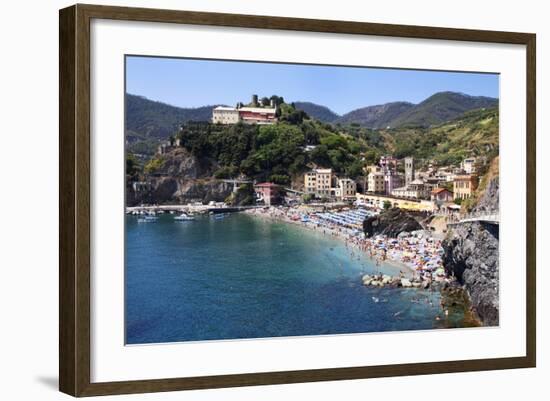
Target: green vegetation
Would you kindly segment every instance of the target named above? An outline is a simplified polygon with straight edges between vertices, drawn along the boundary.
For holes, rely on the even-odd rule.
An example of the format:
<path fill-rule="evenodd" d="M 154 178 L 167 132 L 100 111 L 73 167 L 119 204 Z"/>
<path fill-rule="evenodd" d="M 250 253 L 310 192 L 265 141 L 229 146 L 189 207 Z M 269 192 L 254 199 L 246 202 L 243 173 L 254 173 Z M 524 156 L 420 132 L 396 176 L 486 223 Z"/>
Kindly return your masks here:
<path fill-rule="evenodd" d="M 140 170 L 139 164 L 136 157 L 132 154 L 127 152 L 126 157 L 126 165 L 125 169 L 126 171 L 126 175 L 133 177 L 137 176 L 139 174 Z"/>
<path fill-rule="evenodd" d="M 153 158 L 147 162 L 144 168 L 144 172 L 150 174 L 154 173 L 158 170 L 163 166 L 165 161 L 163 157 L 156 157 L 154 158 Z"/>
<path fill-rule="evenodd" d="M 210 121 L 214 106 L 207 106 L 196 108 L 181 108 L 150 100 L 140 96 L 126 94 L 126 111 L 125 123 L 127 147 L 128 151 L 134 153 L 151 155 L 155 152 L 159 139 L 165 139 L 176 131 L 182 123 L 190 121 Z"/>
<path fill-rule="evenodd" d="M 254 204 L 254 190 L 252 185 L 248 184 L 242 184 L 238 187 L 237 191 L 232 193 L 225 199 L 225 203 L 234 206 L 242 206 Z"/>
<path fill-rule="evenodd" d="M 387 150 L 398 158 L 412 156 L 418 159 L 432 160 L 439 165 L 458 165 L 464 158 L 472 156 L 485 156 L 489 161 L 498 154 L 499 132 L 499 124 L 498 108 L 470 111 L 460 118 L 431 128 L 407 128 L 395 130 L 388 130 L 385 136 Z"/>
<path fill-rule="evenodd" d="M 225 125 L 203 124 L 186 124 L 178 135 L 183 146 L 201 160 L 215 162 L 219 166 L 214 175 L 219 178 L 229 178 L 241 174 L 260 180 L 266 180 L 285 185 L 290 184 L 292 178 L 304 172 L 313 166 L 330 167 L 337 172 L 354 178 L 361 175 L 363 163 L 361 159 L 363 153 L 369 150 L 365 141 L 356 139 L 349 135 L 335 130 L 332 126 L 310 119 L 306 113 L 289 104 L 283 103 L 280 107 L 280 122 L 273 125 L 249 125 L 245 124 Z M 306 145 L 312 145 L 316 148 L 310 152 L 306 151 Z"/>
<path fill-rule="evenodd" d="M 356 109 L 333 121 L 342 125 L 356 123 L 362 126 L 376 129 L 414 127 L 427 127 L 439 124 L 456 118 L 469 111 L 484 108 L 493 108 L 498 106 L 498 99 L 478 96 L 471 96 L 454 92 L 438 92 L 417 105 L 406 102 L 396 102 Z"/>
<path fill-rule="evenodd" d="M 457 165 L 466 157 L 483 156 L 489 161 L 498 155 L 498 141 L 499 121 L 498 108 L 471 110 L 459 118 L 427 128 L 421 127 L 395 128 L 377 130 L 368 128 L 357 123 L 343 124 L 330 124 L 312 118 L 304 111 L 276 96 L 259 99 L 260 104 L 268 104 L 273 100 L 278 106 L 279 121 L 272 125 L 249 125 L 243 123 L 228 125 L 188 121 L 164 137 L 168 138 L 171 133 L 181 140 L 181 145 L 199 160 L 215 178 L 224 179 L 237 177 L 241 175 L 260 181 L 269 181 L 288 186 L 297 180 L 304 172 L 316 167 L 332 168 L 336 174 L 354 179 L 364 175 L 363 166 L 377 162 L 382 155 L 391 154 L 398 158 L 412 156 L 419 161 L 417 165 L 430 162 L 440 166 Z M 153 173 L 163 166 L 164 160 L 156 155 L 144 165 L 144 173 Z M 135 160 L 128 160 L 127 171 L 133 171 Z"/>
<path fill-rule="evenodd" d="M 309 102 L 295 102 L 294 104 L 297 109 L 302 110 L 310 116 L 315 119 L 322 122 L 327 123 L 332 123 L 336 121 L 340 116 L 325 106 L 320 105 Z"/>

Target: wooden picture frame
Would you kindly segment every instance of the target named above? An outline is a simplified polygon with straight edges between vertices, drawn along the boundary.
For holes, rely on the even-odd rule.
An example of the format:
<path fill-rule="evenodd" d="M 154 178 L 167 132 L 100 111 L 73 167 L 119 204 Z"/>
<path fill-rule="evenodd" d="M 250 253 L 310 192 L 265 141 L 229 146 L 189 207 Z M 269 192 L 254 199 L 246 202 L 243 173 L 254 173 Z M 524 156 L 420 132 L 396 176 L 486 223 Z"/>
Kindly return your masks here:
<path fill-rule="evenodd" d="M 212 13 L 85 5 L 78 4 L 61 10 L 59 18 L 60 35 L 59 106 L 60 137 L 59 148 L 60 153 L 59 178 L 60 182 L 59 221 L 60 226 L 59 337 L 59 391 L 75 396 L 87 396 L 213 388 L 382 377 L 534 367 L 536 363 L 536 283 L 535 262 L 536 240 L 536 179 L 535 152 L 536 91 L 535 87 L 536 61 L 535 57 L 536 39 L 535 34 L 337 21 Z M 527 99 L 526 139 L 527 143 L 527 191 L 526 264 L 527 268 L 526 291 L 526 356 L 520 357 L 415 363 L 406 364 L 255 373 L 214 376 L 92 383 L 90 379 L 91 344 L 90 323 L 90 173 L 90 21 L 95 18 L 102 19 L 251 28 L 414 38 L 526 45 Z"/>

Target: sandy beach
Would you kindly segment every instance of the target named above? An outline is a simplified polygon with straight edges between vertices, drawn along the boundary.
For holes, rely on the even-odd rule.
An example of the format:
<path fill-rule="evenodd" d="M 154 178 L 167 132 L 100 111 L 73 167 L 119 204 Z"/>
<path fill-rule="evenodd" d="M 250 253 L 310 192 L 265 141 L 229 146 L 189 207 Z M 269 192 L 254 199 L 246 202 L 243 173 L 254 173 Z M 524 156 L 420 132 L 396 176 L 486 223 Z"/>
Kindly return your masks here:
<path fill-rule="evenodd" d="M 404 277 L 417 277 L 421 279 L 440 281 L 447 280 L 442 263 L 442 251 L 441 242 L 423 233 L 419 233 L 415 235 L 401 236 L 401 238 L 388 238 L 384 236 L 378 236 L 371 238 L 365 238 L 363 233 L 357 228 L 346 227 L 317 219 L 315 213 L 305 213 L 295 208 L 277 207 L 270 207 L 261 209 L 247 210 L 247 214 L 274 221 L 296 225 L 343 241 L 347 247 L 356 249 L 366 255 L 378 265 L 389 264 L 398 268 Z"/>

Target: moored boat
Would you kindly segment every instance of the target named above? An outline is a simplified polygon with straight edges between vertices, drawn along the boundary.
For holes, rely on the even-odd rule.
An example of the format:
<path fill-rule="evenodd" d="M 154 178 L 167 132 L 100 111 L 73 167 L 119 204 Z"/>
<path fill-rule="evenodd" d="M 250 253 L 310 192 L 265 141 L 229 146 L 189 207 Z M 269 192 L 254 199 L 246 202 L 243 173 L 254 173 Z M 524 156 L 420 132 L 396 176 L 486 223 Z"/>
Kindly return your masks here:
<path fill-rule="evenodd" d="M 181 213 L 181 214 L 175 217 L 174 216 L 174 220 L 179 221 L 191 221 L 195 219 L 195 217 L 191 215 L 189 215 L 185 213 Z"/>

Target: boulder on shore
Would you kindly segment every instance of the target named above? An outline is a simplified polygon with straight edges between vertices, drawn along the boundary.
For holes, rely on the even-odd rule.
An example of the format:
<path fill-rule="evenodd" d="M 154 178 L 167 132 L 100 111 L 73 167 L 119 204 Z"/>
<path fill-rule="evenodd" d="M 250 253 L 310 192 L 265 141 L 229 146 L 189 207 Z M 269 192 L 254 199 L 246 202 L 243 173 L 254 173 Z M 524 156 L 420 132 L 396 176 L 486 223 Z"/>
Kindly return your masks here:
<path fill-rule="evenodd" d="M 385 235 L 396 238 L 400 233 L 417 231 L 422 229 L 422 227 L 418 221 L 424 215 L 402 210 L 397 208 L 393 208 L 384 212 L 377 216 L 371 216 L 363 221 L 363 231 L 368 238 L 377 235 Z"/>
<path fill-rule="evenodd" d="M 401 281 L 401 286 L 404 288 L 408 288 L 412 287 L 412 284 L 410 280 L 405 278 L 402 278 Z"/>

